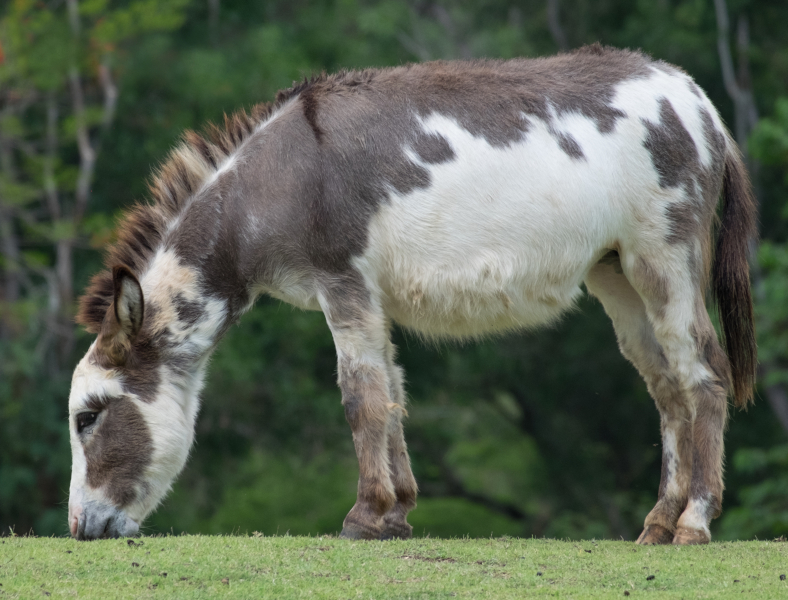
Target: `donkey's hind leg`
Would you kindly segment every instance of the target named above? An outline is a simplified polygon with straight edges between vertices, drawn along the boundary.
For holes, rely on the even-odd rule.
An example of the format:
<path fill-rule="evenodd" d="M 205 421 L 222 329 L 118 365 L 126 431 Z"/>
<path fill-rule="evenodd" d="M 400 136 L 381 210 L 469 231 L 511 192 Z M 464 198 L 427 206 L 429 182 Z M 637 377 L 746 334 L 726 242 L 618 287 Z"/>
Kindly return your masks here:
<path fill-rule="evenodd" d="M 395 506 L 396 498 L 390 470 L 388 445 L 390 416 L 393 406 L 390 396 L 391 386 L 386 358 L 388 335 L 385 319 L 363 284 L 353 277 L 339 283 L 335 282 L 326 288 L 319 299 L 333 336 L 338 356 L 338 377 L 346 418 L 351 428 L 359 466 L 359 476 L 357 501 L 344 520 L 341 536 L 352 539 L 378 539 L 383 535 L 385 527 L 384 516 Z"/>
<path fill-rule="evenodd" d="M 635 366 L 644 379 L 660 413 L 662 439 L 663 441 L 661 478 L 657 504 L 647 517 L 644 530 L 637 541 L 642 544 L 669 544 L 673 540 L 679 517 L 686 505 L 690 485 L 692 462 L 692 445 L 691 412 L 683 401 L 678 381 L 669 375 L 668 363 L 662 348 L 656 338 L 643 301 L 624 275 L 618 255 L 612 250 L 603 260 L 592 268 L 585 281 L 589 292 L 600 300 L 613 323 L 622 354 Z"/>
<path fill-rule="evenodd" d="M 406 399 L 404 389 L 402 370 L 395 362 L 396 348 L 389 340 L 387 344 L 386 357 L 390 383 L 390 396 L 394 406 L 390 414 L 388 426 L 388 447 L 392 481 L 397 503 L 384 516 L 385 526 L 381 539 L 390 539 L 394 538 L 407 539 L 412 536 L 412 528 L 407 521 L 407 515 L 416 505 L 417 485 L 411 469 L 410 461 L 405 441 L 402 421 Z"/>
<path fill-rule="evenodd" d="M 673 544 L 709 543 L 711 536 L 708 524 L 721 513 L 723 487 L 723 436 L 727 418 L 727 391 L 730 384 L 730 369 L 728 360 L 719 343 L 705 307 L 702 261 L 690 259 L 677 248 L 660 254 L 650 252 L 649 256 L 661 256 L 658 261 L 642 255 L 629 257 L 624 269 L 633 286 L 643 298 L 647 314 L 656 338 L 663 350 L 668 366 L 664 377 L 676 381 L 680 394 L 677 398 L 682 414 L 689 414 L 691 421 L 691 473 L 687 494 L 687 504 L 678 520 Z M 684 454 L 680 451 L 679 461 L 685 461 Z M 677 439 L 679 446 L 686 442 L 682 439 Z M 646 521 L 647 526 L 651 521 L 650 514 Z"/>

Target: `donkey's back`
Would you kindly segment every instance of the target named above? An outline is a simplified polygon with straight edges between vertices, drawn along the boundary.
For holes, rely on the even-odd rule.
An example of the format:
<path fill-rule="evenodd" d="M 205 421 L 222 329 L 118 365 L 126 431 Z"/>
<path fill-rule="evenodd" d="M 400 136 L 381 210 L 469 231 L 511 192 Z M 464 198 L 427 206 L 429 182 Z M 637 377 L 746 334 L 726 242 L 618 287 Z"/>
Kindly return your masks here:
<path fill-rule="evenodd" d="M 711 223 L 720 190 L 728 141 L 716 110 L 687 74 L 665 63 L 652 61 L 638 53 L 591 47 L 576 53 L 534 60 L 425 63 L 381 71 L 354 72 L 306 83 L 298 90 L 290 119 L 310 125 L 320 176 L 308 208 L 316 212 L 306 235 L 321 234 L 328 242 L 313 249 L 315 266 L 361 274 L 388 318 L 427 336 L 466 336 L 548 323 L 574 303 L 590 270 L 603 257 L 624 261 L 621 268 L 631 272 L 673 259 L 708 270 Z M 304 288 L 299 285 L 293 294 L 277 288 L 279 297 L 303 306 Z M 312 305 L 319 304 L 320 278 L 309 273 Z M 341 264 L 324 265 L 327 256 L 336 256 L 339 245 Z"/>

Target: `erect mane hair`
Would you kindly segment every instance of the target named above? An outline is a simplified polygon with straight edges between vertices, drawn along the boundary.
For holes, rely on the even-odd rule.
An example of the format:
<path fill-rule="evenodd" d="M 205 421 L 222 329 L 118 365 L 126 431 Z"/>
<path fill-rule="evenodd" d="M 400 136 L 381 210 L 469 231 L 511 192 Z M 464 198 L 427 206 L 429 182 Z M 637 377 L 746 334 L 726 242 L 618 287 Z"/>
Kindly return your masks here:
<path fill-rule="evenodd" d="M 167 158 L 154 173 L 149 184 L 151 201 L 137 203 L 123 213 L 116 229 L 118 238 L 105 252 L 104 261 L 105 269 L 94 276 L 81 299 L 75 321 L 91 333 L 98 334 L 114 298 L 114 292 L 111 268 L 122 263 L 139 277 L 162 242 L 169 224 L 186 208 L 189 200 L 255 130 L 256 126 L 268 119 L 277 108 L 326 76 L 320 75 L 278 93 L 274 102 L 255 105 L 249 112 L 241 111 L 224 116 L 224 128 L 209 123 L 203 136 L 189 129 L 184 133 L 182 142 L 170 152 Z"/>
<path fill-rule="evenodd" d="M 154 173 L 149 184 L 149 190 L 152 202 L 139 202 L 123 213 L 117 227 L 117 240 L 105 251 L 104 264 L 107 268 L 94 276 L 81 299 L 75 321 L 91 333 L 99 333 L 107 312 L 114 299 L 114 292 L 111 268 L 122 263 L 139 277 L 162 241 L 168 226 L 185 208 L 189 200 L 254 131 L 257 126 L 271 117 L 274 111 L 296 96 L 309 95 L 314 87 L 329 84 L 353 86 L 364 85 L 378 72 L 372 69 L 362 71 L 343 71 L 330 76 L 323 72 L 309 77 L 287 89 L 278 92 L 273 103 L 256 104 L 248 113 L 242 110 L 224 118 L 224 128 L 209 123 L 203 136 L 189 129 L 184 133 L 182 143 L 172 150 L 165 161 Z"/>

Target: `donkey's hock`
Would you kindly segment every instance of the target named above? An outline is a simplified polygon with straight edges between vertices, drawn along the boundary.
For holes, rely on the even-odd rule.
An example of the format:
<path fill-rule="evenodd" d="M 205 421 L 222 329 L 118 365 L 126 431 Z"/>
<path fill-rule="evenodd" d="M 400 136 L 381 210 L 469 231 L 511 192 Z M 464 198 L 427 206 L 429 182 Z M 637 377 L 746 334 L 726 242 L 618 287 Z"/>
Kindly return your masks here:
<path fill-rule="evenodd" d="M 755 211 L 747 177 L 735 145 L 707 97 L 682 70 L 638 53 L 596 46 L 537 60 L 438 62 L 317 77 L 280 93 L 274 103 L 226 118 L 224 128 L 213 127 L 205 137 L 189 132 L 152 180 L 152 202 L 132 207 L 120 225 L 119 238 L 82 300 L 78 321 L 98 337 L 75 371 L 69 403 L 73 466 L 69 507 L 71 534 L 83 539 L 133 534 L 166 493 L 184 465 L 192 442 L 200 392 L 209 355 L 229 326 L 263 294 L 324 314 L 336 344 L 340 390 L 359 461 L 358 498 L 344 522 L 344 537 L 374 539 L 411 536 L 406 514 L 415 507 L 417 490 L 403 436 L 404 390 L 389 331 L 393 321 L 426 337 L 468 337 L 549 323 L 574 304 L 584 286 L 602 302 L 614 325 L 621 351 L 643 375 L 662 419 L 663 465 L 657 503 L 646 519 L 640 543 L 701 543 L 710 541 L 709 523 L 721 510 L 723 438 L 729 392 L 740 407 L 751 401 L 756 361 L 746 248 L 754 233 Z M 721 348 L 706 311 L 705 292 L 710 283 L 720 306 L 726 349 Z M 722 195 L 722 224 L 712 252 L 712 224 Z"/>

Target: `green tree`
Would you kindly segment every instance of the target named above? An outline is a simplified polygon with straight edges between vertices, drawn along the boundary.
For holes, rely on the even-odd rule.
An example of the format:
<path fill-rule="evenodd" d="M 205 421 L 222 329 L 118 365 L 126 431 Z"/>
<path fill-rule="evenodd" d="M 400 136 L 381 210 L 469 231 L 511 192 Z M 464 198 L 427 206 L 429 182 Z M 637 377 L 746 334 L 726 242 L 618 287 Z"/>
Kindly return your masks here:
<path fill-rule="evenodd" d="M 104 141 L 114 121 L 119 92 L 116 80 L 124 52 L 134 40 L 152 32 L 171 30 L 182 23 L 187 0 L 140 0 L 118 4 L 100 0 L 43 3 L 30 0 L 17 0 L 7 5 L 0 21 L 0 252 L 0 373 L 0 527 L 15 526 L 23 532 L 33 526 L 41 533 L 63 530 L 62 514 L 58 507 L 68 466 L 68 432 L 65 421 L 69 371 L 73 368 L 77 333 L 73 324 L 75 264 L 81 262 L 91 235 L 106 236 L 107 221 L 91 213 L 91 191 Z"/>

